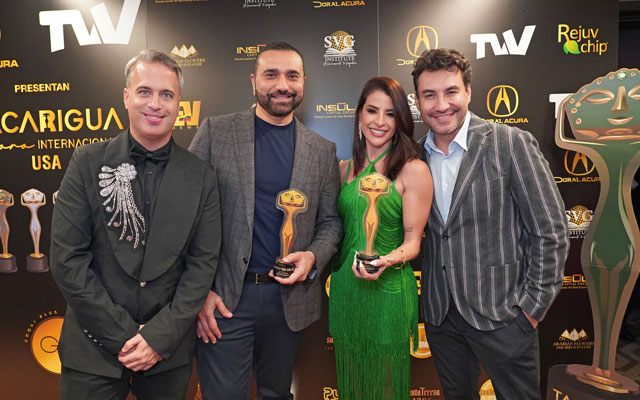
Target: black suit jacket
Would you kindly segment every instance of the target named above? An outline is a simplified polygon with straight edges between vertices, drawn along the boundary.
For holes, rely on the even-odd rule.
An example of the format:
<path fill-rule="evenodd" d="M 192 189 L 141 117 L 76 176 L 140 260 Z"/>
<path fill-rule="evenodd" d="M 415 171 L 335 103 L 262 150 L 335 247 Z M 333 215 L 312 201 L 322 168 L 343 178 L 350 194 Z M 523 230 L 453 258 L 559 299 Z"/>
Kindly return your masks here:
<path fill-rule="evenodd" d="M 106 226 L 114 212 L 108 212 L 99 177 L 104 165 L 115 169 L 124 163 L 133 164 L 129 156 L 129 140 L 126 130 L 110 141 L 93 144 L 76 149 L 61 185 L 54 211 L 52 225 L 51 268 L 53 276 L 68 304 L 59 347 L 62 366 L 101 376 L 120 377 L 124 367 L 117 359 L 117 354 L 127 340 L 134 336 L 142 325 L 141 334 L 152 348 L 164 358 L 146 373 L 162 372 L 189 363 L 193 356 L 196 338 L 195 317 L 203 304 L 211 285 L 217 265 L 220 242 L 220 212 L 215 172 L 211 167 L 174 143 L 158 192 L 153 223 L 147 243 L 134 249 L 132 241 L 120 238 L 123 227 Z"/>

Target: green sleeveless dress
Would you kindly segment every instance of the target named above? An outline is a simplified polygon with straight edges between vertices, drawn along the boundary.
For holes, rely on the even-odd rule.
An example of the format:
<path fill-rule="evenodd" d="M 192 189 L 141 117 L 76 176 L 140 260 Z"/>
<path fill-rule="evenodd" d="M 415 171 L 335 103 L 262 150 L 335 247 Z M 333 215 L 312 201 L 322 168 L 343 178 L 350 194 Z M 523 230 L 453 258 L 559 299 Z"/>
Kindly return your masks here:
<path fill-rule="evenodd" d="M 343 184 L 338 200 L 338 209 L 344 225 L 344 238 L 338 257 L 338 261 L 330 279 L 329 319 L 330 329 L 334 342 L 338 383 L 338 395 L 341 400 L 379 400 L 383 399 L 406 400 L 410 397 L 410 337 L 413 333 L 417 337 L 417 312 L 418 304 L 416 279 L 409 263 L 399 270 L 389 266 L 374 282 L 355 277 L 351 269 L 355 251 L 365 249 L 363 220 L 368 201 L 358 191 L 358 180 L 375 171 L 374 164 L 383 157 L 384 153 L 351 181 Z M 390 193 L 379 198 L 377 204 L 379 223 L 374 248 L 381 255 L 387 254 L 402 244 L 404 232 L 402 216 L 402 199 L 396 190 L 394 180 Z M 413 345 L 417 347 L 418 339 Z"/>

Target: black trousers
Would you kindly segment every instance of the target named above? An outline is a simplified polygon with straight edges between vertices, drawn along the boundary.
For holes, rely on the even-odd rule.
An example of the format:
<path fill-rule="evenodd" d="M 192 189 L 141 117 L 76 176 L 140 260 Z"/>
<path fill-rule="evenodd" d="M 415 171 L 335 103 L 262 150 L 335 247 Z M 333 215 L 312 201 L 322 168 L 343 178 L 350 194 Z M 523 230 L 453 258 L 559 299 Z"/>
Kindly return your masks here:
<path fill-rule="evenodd" d="M 190 379 L 194 364 L 190 363 L 188 365 L 148 376 L 145 372 L 135 372 L 125 369 L 121 378 L 114 378 L 95 375 L 63 367 L 60 380 L 60 400 L 125 400 L 130 392 L 134 394 L 138 400 L 184 400 L 187 392 Z"/>
<path fill-rule="evenodd" d="M 261 400 L 294 400 L 291 391 L 292 373 L 303 333 L 291 331 L 286 323 L 279 284 L 275 283 L 256 284 L 251 282 L 245 282 L 241 299 L 231 318 L 218 318 L 217 323 L 223 337 L 214 344 L 198 340 L 196 353 L 197 367 L 201 391 L 204 400 L 246 400 L 249 396 L 249 385 L 253 368 L 256 385 L 256 399 Z"/>
<path fill-rule="evenodd" d="M 459 400 L 480 399 L 478 381 L 481 364 L 489 376 L 498 400 L 540 400 L 540 374 L 538 333 L 522 312 L 506 326 L 492 331 L 480 331 L 468 324 L 459 313 L 453 302 L 444 321 L 439 327 L 425 323 L 427 337 L 446 400 Z"/>

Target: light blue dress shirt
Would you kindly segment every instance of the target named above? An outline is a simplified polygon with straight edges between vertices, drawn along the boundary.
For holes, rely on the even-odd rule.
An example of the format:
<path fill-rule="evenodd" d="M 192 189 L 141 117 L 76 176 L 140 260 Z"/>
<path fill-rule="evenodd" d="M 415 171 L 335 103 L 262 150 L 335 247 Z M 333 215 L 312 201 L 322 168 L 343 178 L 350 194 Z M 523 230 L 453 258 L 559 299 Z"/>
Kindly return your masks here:
<path fill-rule="evenodd" d="M 464 122 L 458 133 L 450 144 L 448 150 L 448 155 L 445 156 L 444 152 L 437 148 L 434 141 L 434 134 L 430 129 L 426 140 L 424 146 L 430 157 L 429 166 L 431 171 L 434 187 L 434 195 L 437 207 L 446 224 L 452 200 L 452 194 L 461 163 L 462 158 L 467 149 L 468 130 L 470 119 L 470 113 L 467 111 Z"/>

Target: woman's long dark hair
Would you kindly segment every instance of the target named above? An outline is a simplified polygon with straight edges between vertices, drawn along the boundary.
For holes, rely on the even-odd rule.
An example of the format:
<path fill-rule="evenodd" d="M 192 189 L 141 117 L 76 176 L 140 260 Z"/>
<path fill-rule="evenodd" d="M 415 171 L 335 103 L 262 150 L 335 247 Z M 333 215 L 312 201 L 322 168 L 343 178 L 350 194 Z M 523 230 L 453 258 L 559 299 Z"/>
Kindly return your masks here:
<path fill-rule="evenodd" d="M 360 115 L 368 96 L 375 91 L 381 91 L 391 98 L 396 126 L 396 131 L 391 142 L 391 147 L 387 155 L 386 168 L 382 173 L 393 181 L 407 161 L 420 157 L 420 147 L 413 138 L 414 124 L 408 103 L 407 97 L 402 87 L 395 79 L 387 77 L 375 77 L 366 82 L 359 99 L 355 114 L 355 118 L 352 151 L 354 163 L 354 175 L 359 174 L 364 167 L 366 146 L 364 137 L 360 140 L 359 131 Z"/>

